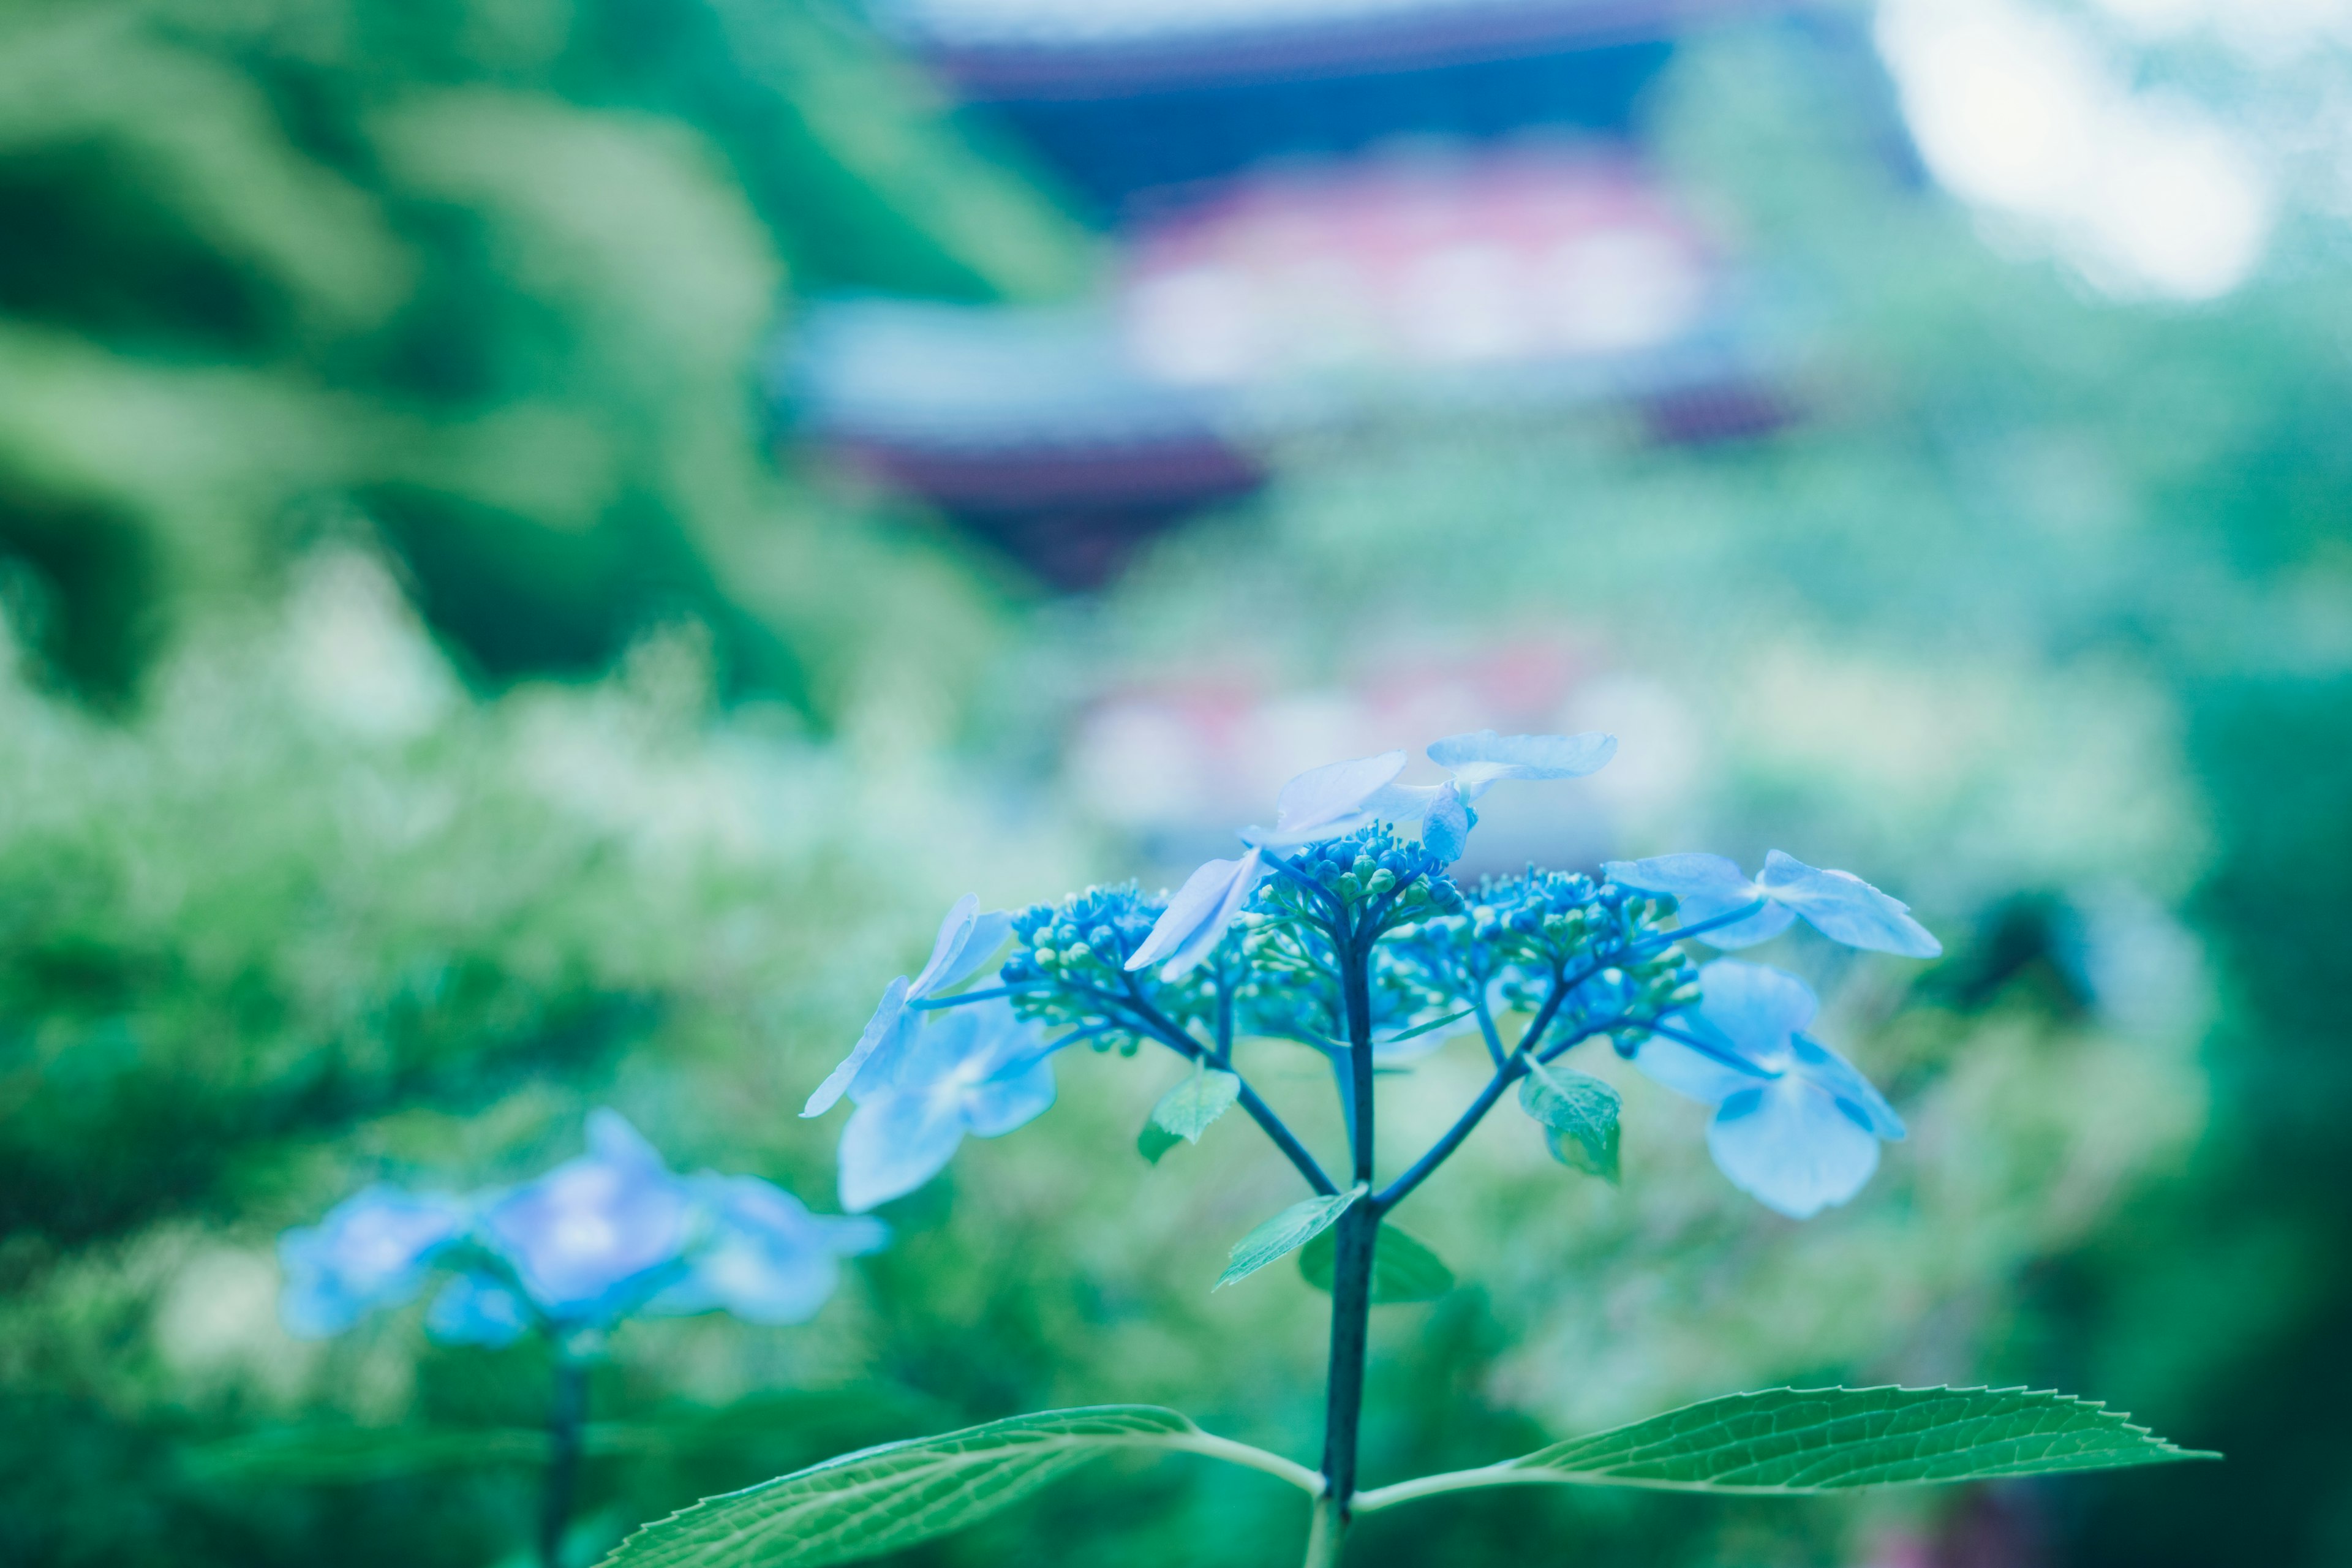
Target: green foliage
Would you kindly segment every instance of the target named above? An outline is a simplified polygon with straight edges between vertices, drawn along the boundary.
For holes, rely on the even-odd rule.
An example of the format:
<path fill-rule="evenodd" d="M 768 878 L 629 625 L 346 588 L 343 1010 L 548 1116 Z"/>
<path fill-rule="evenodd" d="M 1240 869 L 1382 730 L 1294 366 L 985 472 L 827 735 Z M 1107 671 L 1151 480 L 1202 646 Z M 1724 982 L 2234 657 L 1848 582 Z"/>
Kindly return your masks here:
<path fill-rule="evenodd" d="M 849 1561 L 902 1548 L 974 1524 L 1053 1481 L 1118 1450 L 1152 1449 L 1211 1453 L 1273 1470 L 1313 1489 L 1295 1465 L 1206 1436 L 1176 1412 L 1149 1406 L 1119 1405 L 1041 1413 L 997 1421 L 940 1436 L 895 1443 L 853 1454 L 723 1497 L 710 1499 L 637 1531 L 606 1560 L 607 1568 L 787 1568 Z"/>
<path fill-rule="evenodd" d="M 1138 1139 L 1138 1150 L 1147 1161 L 1154 1164 L 1180 1142 L 1197 1144 L 1202 1133 L 1236 1102 L 1241 1085 L 1239 1076 L 1196 1063 L 1194 1071 L 1158 1100 Z"/>
<path fill-rule="evenodd" d="M 1360 1184 L 1339 1194 L 1313 1196 L 1292 1205 L 1254 1228 L 1232 1247 L 1229 1264 L 1211 1289 L 1213 1292 L 1251 1275 L 1322 1234 L 1369 1191 Z"/>
<path fill-rule="evenodd" d="M 430 618 L 488 676 L 601 670 L 647 622 L 691 612 L 716 630 L 730 682 L 835 712 L 877 640 L 968 653 L 988 636 L 986 604 L 944 565 L 774 471 L 758 407 L 759 355 L 792 287 L 868 287 L 982 297 L 1066 291 L 1082 280 L 1087 247 L 1075 227 L 998 163 L 977 155 L 924 85 L 834 7 L 731 1 L 492 0 L 422 6 L 397 0 L 104 0 L 11 6 L 0 36 L 0 558 L 12 562 L 43 655 L 87 689 L 122 698 L 166 627 L 196 605 L 270 582 L 296 546 L 359 516 L 399 548 Z"/>
<path fill-rule="evenodd" d="M 1599 1177 L 1614 1185 L 1620 1184 L 1621 1098 L 1608 1084 L 1585 1073 L 1538 1065 L 1520 1083 L 1519 1097 L 1522 1107 L 1545 1128 L 1547 1145 L 1560 1163 Z"/>
<path fill-rule="evenodd" d="M 1425 1478 L 1363 1495 L 1357 1506 L 1365 1510 L 1460 1488 L 1556 1481 L 1711 1492 L 1790 1494 L 1905 1484 L 1940 1483 L 2220 1458 L 2218 1454 L 2182 1449 L 2097 1404 L 2047 1391 L 1884 1387 L 1870 1389 L 1782 1389 L 1723 1396 L 1585 1438 L 1570 1440 L 1482 1470 Z"/>
<path fill-rule="evenodd" d="M 1384 1222 L 1379 1230 L 1369 1296 L 1372 1305 L 1425 1302 L 1437 1300 L 1454 1289 L 1455 1276 L 1433 1250 L 1402 1229 Z M 1329 1294 L 1336 1273 L 1336 1235 L 1327 1227 L 1298 1251 L 1298 1266 L 1303 1278 L 1315 1289 Z"/>
<path fill-rule="evenodd" d="M 185 1472 L 207 1483 L 254 1486 L 291 1483 L 337 1487 L 364 1486 L 441 1471 L 544 1465 L 551 1442 L 544 1426 L 371 1426 L 312 1422 L 289 1424 L 185 1446 L 179 1454 Z M 870 1389 L 853 1394 L 816 1392 L 753 1396 L 717 1410 L 687 1406 L 656 1411 L 632 1421 L 590 1421 L 583 1433 L 583 1450 L 591 1458 L 678 1458 L 739 1449 L 761 1430 L 796 1429 L 814 1436 L 830 1427 L 854 1433 L 891 1404 L 902 1405 L 901 1418 L 920 1419 L 925 1413 L 885 1390 Z"/>

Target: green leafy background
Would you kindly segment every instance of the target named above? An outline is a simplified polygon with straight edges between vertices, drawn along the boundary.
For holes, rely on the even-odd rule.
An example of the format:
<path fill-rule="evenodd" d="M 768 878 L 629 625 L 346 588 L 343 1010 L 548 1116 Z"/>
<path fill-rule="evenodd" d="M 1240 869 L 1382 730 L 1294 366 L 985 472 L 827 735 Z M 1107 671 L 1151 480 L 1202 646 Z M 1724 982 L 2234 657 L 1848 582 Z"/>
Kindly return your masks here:
<path fill-rule="evenodd" d="M 1099 280 L 1098 245 L 989 125 L 954 112 L 845 11 L 730 0 L 17 0 L 0 18 L 0 1559 L 28 1563 L 510 1563 L 530 1534 L 542 1353 L 432 1348 L 411 1310 L 317 1346 L 276 1327 L 274 1237 L 370 1180 L 501 1181 L 573 1153 L 585 1109 L 619 1106 L 682 1165 L 761 1172 L 831 1207 L 830 1130 L 792 1114 L 957 894 L 1008 905 L 1150 867 L 1049 765 L 1094 677 L 1221 670 L 1311 690 L 1404 653 L 1566 638 L 1628 750 L 1588 797 L 1622 849 L 1790 847 L 1901 889 L 1950 949 L 1928 969 L 1793 952 L 1832 997 L 1826 1030 L 1887 1088 L 1913 1131 L 1854 1204 L 1798 1226 L 1741 1199 L 1705 1161 L 1701 1110 L 1600 1059 L 1622 1100 L 1620 1189 L 1563 1167 L 1509 1105 L 1402 1216 L 1454 1273 L 1455 1289 L 1376 1314 L 1366 1481 L 1484 1465 L 1738 1388 L 1899 1383 L 2067 1387 L 2230 1462 L 1976 1490 L 1794 1502 L 1526 1488 L 1465 1493 L 1367 1518 L 1350 1563 L 2335 1563 L 2349 1550 L 2345 1182 L 2352 1051 L 2336 984 L 2352 935 L 2352 603 L 2341 218 L 2297 187 L 2269 270 L 2199 310 L 2109 304 L 2043 260 L 2003 258 L 1903 164 L 1852 61 L 1801 26 L 1729 25 L 1694 38 L 1642 105 L 1660 164 L 1767 276 L 1816 304 L 1785 345 L 1791 425 L 1748 442 L 1660 447 L 1621 414 L 1459 417 L 1407 398 L 1272 451 L 1264 494 L 1170 538 L 1098 599 L 1047 603 L 1011 563 L 771 444 L 756 382 L 762 345 L 812 292 L 867 288 L 971 300 L 1076 297 Z M 803 1330 L 698 1320 L 632 1325 L 596 1370 L 582 1558 L 647 1519 L 855 1447 L 1048 1407 L 1148 1402 L 1294 1458 L 1317 1451 L 1325 1301 L 1287 1265 L 1209 1294 L 1233 1243 L 1298 1194 L 1238 1116 L 1147 1165 L 1134 1142 L 1181 1064 L 1089 1057 L 1068 1063 L 1055 1110 L 887 1212 L 899 1237 Z M 1193 1461 L 1116 1458 L 907 1561 L 1295 1562 L 1303 1505 L 1271 1480 Z M 1382 1085 L 1398 1152 L 1433 1138 L 1483 1079 L 1482 1052 L 1459 1040 Z M 1314 1137 L 1333 1135 L 1320 1066 L 1265 1047 L 1254 1077 Z M 2137 932 L 2138 974 L 2090 987 L 2073 956 L 2084 927 Z M 2254 88 L 2194 58 L 2183 79 L 2231 103 Z"/>

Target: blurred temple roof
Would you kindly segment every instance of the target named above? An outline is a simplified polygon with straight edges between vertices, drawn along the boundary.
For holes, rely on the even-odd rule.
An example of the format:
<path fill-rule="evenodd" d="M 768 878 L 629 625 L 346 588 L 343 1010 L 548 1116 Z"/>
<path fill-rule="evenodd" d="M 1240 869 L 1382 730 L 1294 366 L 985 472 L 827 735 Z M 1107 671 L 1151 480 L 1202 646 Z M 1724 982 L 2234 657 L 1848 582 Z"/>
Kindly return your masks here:
<path fill-rule="evenodd" d="M 879 20 L 979 115 L 1003 125 L 1068 185 L 1109 237 L 1115 261 L 1102 299 L 1066 307 L 976 307 L 875 298 L 827 300 L 810 309 L 777 363 L 777 385 L 797 428 L 872 478 L 923 497 L 1066 588 L 1103 582 L 1137 542 L 1202 507 L 1253 489 L 1264 441 L 1379 412 L 1632 406 L 1662 439 L 1745 434 L 1782 417 L 1743 281 L 1718 247 L 1643 164 L 1633 107 L 1692 21 L 1756 5 L 1724 0 L 894 0 Z"/>

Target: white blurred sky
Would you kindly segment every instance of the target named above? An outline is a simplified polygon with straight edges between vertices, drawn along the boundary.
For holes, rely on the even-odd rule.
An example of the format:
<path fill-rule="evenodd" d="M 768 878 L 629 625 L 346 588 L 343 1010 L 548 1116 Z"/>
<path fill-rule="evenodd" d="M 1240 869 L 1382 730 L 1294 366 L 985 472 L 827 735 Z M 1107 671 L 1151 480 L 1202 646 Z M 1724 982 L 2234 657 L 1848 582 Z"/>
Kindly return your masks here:
<path fill-rule="evenodd" d="M 2240 286 L 2262 262 L 2278 216 L 2278 180 L 2257 139 L 2179 91 L 2136 85 L 2136 45 L 2210 32 L 2241 54 L 2274 60 L 2345 36 L 2352 5 L 2335 0 L 2107 0 L 2073 10 L 2021 0 L 1883 0 L 1875 33 L 1922 156 L 1954 195 L 2006 221 L 2005 233 L 2048 245 L 2101 289 L 2123 297 L 2213 299 Z"/>

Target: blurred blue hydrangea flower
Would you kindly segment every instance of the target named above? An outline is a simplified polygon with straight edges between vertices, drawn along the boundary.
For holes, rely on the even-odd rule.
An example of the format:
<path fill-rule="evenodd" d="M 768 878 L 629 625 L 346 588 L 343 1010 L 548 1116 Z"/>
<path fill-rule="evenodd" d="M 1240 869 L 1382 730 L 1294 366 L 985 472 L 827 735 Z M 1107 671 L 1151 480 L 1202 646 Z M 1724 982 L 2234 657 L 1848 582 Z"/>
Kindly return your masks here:
<path fill-rule="evenodd" d="M 342 1333 L 373 1310 L 404 1304 L 422 1291 L 436 1256 L 466 1235 L 472 1215 L 465 1201 L 442 1195 L 408 1194 L 387 1186 L 372 1186 L 336 1206 L 315 1226 L 291 1228 L 279 1238 L 278 1251 L 286 1279 L 280 1314 L 289 1331 L 305 1339 Z"/>
<path fill-rule="evenodd" d="M 588 1154 L 562 1165 L 488 1203 L 479 1231 L 488 1247 L 509 1264 L 521 1289 L 546 1317 L 563 1324 L 609 1321 L 646 1300 L 656 1285 L 677 1271 L 699 1215 L 687 1184 L 668 1170 L 661 1156 L 623 1117 L 609 1110 L 597 1110 L 587 1118 Z"/>
<path fill-rule="evenodd" d="M 690 1256 L 685 1275 L 651 1299 L 646 1310 L 658 1315 L 690 1315 L 719 1309 L 753 1322 L 775 1325 L 806 1322 L 833 1295 L 840 1284 L 839 1258 L 877 1252 L 887 1243 L 888 1228 L 874 1218 L 817 1215 L 785 1190 L 760 1178 L 704 1173 L 692 1180 L 711 1227 L 706 1239 Z"/>
<path fill-rule="evenodd" d="M 499 1345 L 535 1330 L 559 1337 L 607 1329 L 632 1313 L 685 1314 L 724 1310 L 761 1324 L 805 1321 L 839 1286 L 838 1258 L 874 1251 L 887 1239 L 878 1221 L 814 1215 L 792 1195 L 761 1180 L 708 1173 L 681 1177 L 617 1112 L 599 1109 L 587 1119 L 588 1152 L 519 1186 L 455 1200 L 373 1187 L 334 1209 L 319 1226 L 290 1230 L 279 1244 L 288 1276 L 280 1313 L 289 1331 L 310 1338 L 344 1331 L 369 1311 L 413 1300 L 436 1267 L 452 1274 L 426 1310 L 427 1331 L 443 1342 Z"/>
<path fill-rule="evenodd" d="M 1675 1022 L 1706 1049 L 1661 1032 L 1642 1042 L 1634 1058 L 1637 1068 L 1666 1087 L 1718 1108 L 1708 1131 L 1708 1147 L 1717 1165 L 1736 1185 L 1784 1215 L 1801 1219 L 1858 1194 L 1877 1167 L 1880 1142 L 1903 1139 L 1906 1128 L 1890 1106 L 1851 1063 L 1803 1033 L 1818 1009 L 1817 997 L 1801 981 L 1779 970 L 1735 960 L 1719 960 L 1700 970 L 1703 1000 Z"/>
<path fill-rule="evenodd" d="M 468 1271 L 448 1279 L 426 1310 L 425 1326 L 429 1336 L 442 1343 L 500 1346 L 512 1342 L 540 1323 L 520 1294 L 488 1274 Z"/>
<path fill-rule="evenodd" d="M 1051 1106 L 1056 1094 L 1049 1049 L 1035 1025 L 1018 1019 L 1009 1003 L 998 1000 L 953 1010 L 918 1030 L 886 1083 L 856 1090 L 859 1107 L 845 1128 L 839 1150 L 839 1189 L 843 1207 L 856 1214 L 916 1189 L 946 1166 L 965 1136 L 996 1137 L 1025 1124 Z"/>
<path fill-rule="evenodd" d="M 936 996 L 971 977 L 997 951 L 1012 930 L 1013 915 L 1010 911 L 980 912 L 976 895 L 968 894 L 955 902 L 940 929 L 929 961 L 912 980 L 901 975 L 891 982 L 853 1049 L 811 1096 L 801 1114 L 805 1118 L 822 1115 L 846 1093 L 862 1094 L 892 1073 L 898 1057 L 908 1047 L 919 1019 L 910 1004 Z"/>
<path fill-rule="evenodd" d="M 1603 869 L 1613 882 L 1636 891 L 1675 897 L 1684 929 L 1725 920 L 1703 931 L 1706 942 L 1721 949 L 1742 949 L 1776 936 L 1800 916 L 1827 936 L 1848 946 L 1920 958 L 1939 956 L 1942 944 L 1909 914 L 1908 906 L 1847 872 L 1815 868 L 1773 849 L 1760 877 L 1750 879 L 1727 858 L 1704 853 L 1672 854 L 1637 861 L 1608 863 Z M 1735 921 L 1725 918 L 1752 906 L 1756 912 Z"/>

